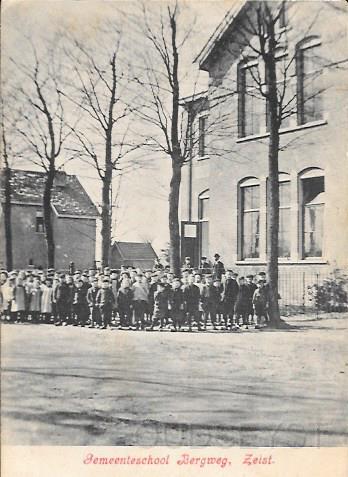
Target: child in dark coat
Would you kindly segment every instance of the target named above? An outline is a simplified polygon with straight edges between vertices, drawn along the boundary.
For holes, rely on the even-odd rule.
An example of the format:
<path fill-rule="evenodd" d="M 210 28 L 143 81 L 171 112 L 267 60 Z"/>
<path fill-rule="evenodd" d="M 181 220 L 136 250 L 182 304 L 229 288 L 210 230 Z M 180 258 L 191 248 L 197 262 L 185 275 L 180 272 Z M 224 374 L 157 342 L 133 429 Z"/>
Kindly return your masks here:
<path fill-rule="evenodd" d="M 244 277 L 239 277 L 239 286 L 238 293 L 235 306 L 235 320 L 237 327 L 240 323 L 240 319 L 242 319 L 242 324 L 248 328 L 248 305 L 249 291 L 245 281 Z"/>
<path fill-rule="evenodd" d="M 120 327 L 126 327 L 131 328 L 132 316 L 132 312 L 133 292 L 131 288 L 131 283 L 129 278 L 124 274 L 117 296 L 117 302 L 118 310 L 120 321 Z"/>
<path fill-rule="evenodd" d="M 152 330 L 160 321 L 160 329 L 161 331 L 164 327 L 166 316 L 168 312 L 168 291 L 167 291 L 164 283 L 160 282 L 159 281 L 157 290 L 154 295 L 154 307 L 153 318 L 151 328 Z"/>
<path fill-rule="evenodd" d="M 205 288 L 203 292 L 203 298 L 202 302 L 204 313 L 204 326 L 206 330 L 208 318 L 210 320 L 214 330 L 218 329 L 217 328 L 217 318 L 220 310 L 221 302 L 221 282 L 217 278 L 213 280 L 211 276 L 206 276 L 206 284 Z"/>
<path fill-rule="evenodd" d="M 173 278 L 172 288 L 169 300 L 169 309 L 171 316 L 173 324 L 172 331 L 176 331 L 181 329 L 182 318 L 184 306 L 184 301 L 183 292 L 181 288 L 181 283 L 180 278 Z"/>
<path fill-rule="evenodd" d="M 98 308 L 97 301 L 97 297 L 99 290 L 98 284 L 98 280 L 97 278 L 93 278 L 91 285 L 93 285 L 88 289 L 87 294 L 87 301 L 89 308 L 90 328 L 99 327 L 100 323 L 99 306 Z"/>
<path fill-rule="evenodd" d="M 102 324 L 102 328 L 105 329 L 111 325 L 112 310 L 114 305 L 114 296 L 110 287 L 110 283 L 108 279 L 104 279 L 102 283 L 102 288 L 98 292 L 96 299 L 96 303 L 99 308 L 101 319 Z"/>
<path fill-rule="evenodd" d="M 255 328 L 260 328 L 262 323 L 262 317 L 267 321 L 267 312 L 269 301 L 269 288 L 265 286 L 264 280 L 258 280 L 257 288 L 254 293 L 252 301 L 256 317 L 256 324 Z"/>
<path fill-rule="evenodd" d="M 85 326 L 87 315 L 87 303 L 86 294 L 85 290 L 83 286 L 83 279 L 78 279 L 76 283 L 76 287 L 74 293 L 73 304 L 73 308 L 75 320 L 75 325 L 79 325 L 83 327 Z"/>
<path fill-rule="evenodd" d="M 193 283 L 194 279 L 191 275 L 189 278 L 188 284 L 183 286 L 184 310 L 186 314 L 188 321 L 189 331 L 192 331 L 192 320 L 196 321 L 199 332 L 201 330 L 200 315 L 199 309 L 200 301 L 200 289 Z"/>
<path fill-rule="evenodd" d="M 253 318 L 254 312 L 253 305 L 252 301 L 254 293 L 257 288 L 257 286 L 254 282 L 254 277 L 253 275 L 249 275 L 245 278 L 247 278 L 246 285 L 248 290 L 247 305 L 248 323 L 251 324 L 253 323 Z"/>
<path fill-rule="evenodd" d="M 225 280 L 223 288 L 222 298 L 224 319 L 226 327 L 229 325 L 233 326 L 233 320 L 235 305 L 237 299 L 239 286 L 236 279 L 238 275 L 237 273 L 233 273 L 232 270 L 227 270 L 225 276 Z"/>

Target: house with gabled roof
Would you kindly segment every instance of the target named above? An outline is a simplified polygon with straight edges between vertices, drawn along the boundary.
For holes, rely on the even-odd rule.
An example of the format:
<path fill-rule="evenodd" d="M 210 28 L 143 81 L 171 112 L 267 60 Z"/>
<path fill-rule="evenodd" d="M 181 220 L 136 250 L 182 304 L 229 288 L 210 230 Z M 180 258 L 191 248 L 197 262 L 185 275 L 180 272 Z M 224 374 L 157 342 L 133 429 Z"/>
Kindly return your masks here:
<path fill-rule="evenodd" d="M 157 256 L 151 244 L 147 242 L 128 242 L 116 241 L 112 246 L 110 264 L 112 268 L 118 269 L 122 266 L 132 266 L 144 270 L 153 268 Z"/>
<path fill-rule="evenodd" d="M 94 265 L 95 261 L 96 235 L 96 222 L 99 216 L 98 210 L 77 177 L 63 172 L 57 172 L 54 184 L 51 203 L 55 246 L 55 268 L 64 270 L 68 269 L 70 262 L 74 262 L 76 268 L 86 268 Z M 45 181 L 45 173 L 40 171 L 32 171 L 11 169 L 11 213 L 13 250 L 13 268 L 26 268 L 31 265 L 47 268 L 47 249 L 45 237 L 42 201 Z M 3 213 L 2 206 L 0 212 L 0 243 L 5 244 Z M 4 246 L 0 250 L 0 264 L 5 267 Z M 3 183 L 3 175 L 1 175 L 0 200 L 4 202 Z"/>

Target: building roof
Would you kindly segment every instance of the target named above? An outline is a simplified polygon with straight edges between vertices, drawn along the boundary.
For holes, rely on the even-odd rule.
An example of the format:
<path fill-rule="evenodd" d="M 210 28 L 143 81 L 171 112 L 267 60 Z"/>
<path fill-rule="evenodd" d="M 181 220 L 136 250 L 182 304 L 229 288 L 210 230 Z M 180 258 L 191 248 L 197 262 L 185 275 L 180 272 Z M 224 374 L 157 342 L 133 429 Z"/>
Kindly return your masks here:
<path fill-rule="evenodd" d="M 200 69 L 204 70 L 208 70 L 208 65 L 209 59 L 213 52 L 216 46 L 220 41 L 229 29 L 235 19 L 243 7 L 247 2 L 247 0 L 235 0 L 233 7 L 229 10 L 222 21 L 217 27 L 214 32 L 209 39 L 195 59 L 194 62 L 198 62 Z"/>
<path fill-rule="evenodd" d="M 63 172 L 59 172 L 56 177 L 52 192 L 52 205 L 58 216 L 90 217 L 97 218 L 99 215 L 98 210 L 81 184 L 75 175 L 68 175 Z M 41 206 L 44 189 L 45 179 L 45 172 L 39 171 L 31 171 L 11 169 L 11 202 L 26 205 L 34 205 Z M 3 200 L 4 188 L 4 175 L 1 174 L 0 194 L 1 200 Z"/>
<path fill-rule="evenodd" d="M 153 260 L 157 258 L 157 256 L 151 244 L 150 243 L 130 242 L 114 242 L 113 247 L 117 248 L 123 260 L 129 260 L 127 261 L 138 260 Z"/>

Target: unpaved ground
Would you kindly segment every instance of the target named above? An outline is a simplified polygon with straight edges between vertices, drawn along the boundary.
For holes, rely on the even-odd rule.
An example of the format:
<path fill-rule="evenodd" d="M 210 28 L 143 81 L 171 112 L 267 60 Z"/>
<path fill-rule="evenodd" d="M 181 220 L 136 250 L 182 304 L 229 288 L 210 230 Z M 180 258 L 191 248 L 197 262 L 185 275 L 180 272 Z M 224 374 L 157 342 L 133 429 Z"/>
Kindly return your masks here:
<path fill-rule="evenodd" d="M 304 317 L 290 320 L 296 327 L 288 331 L 263 331 L 251 330 L 238 333 L 199 333 L 141 332 L 71 328 L 56 328 L 50 325 L 10 324 L 2 325 L 2 435 L 4 444 L 63 445 L 142 445 L 289 446 L 343 446 L 348 444 L 348 408 L 347 404 L 348 376 L 347 340 L 348 336 L 348 316 L 315 321 Z"/>

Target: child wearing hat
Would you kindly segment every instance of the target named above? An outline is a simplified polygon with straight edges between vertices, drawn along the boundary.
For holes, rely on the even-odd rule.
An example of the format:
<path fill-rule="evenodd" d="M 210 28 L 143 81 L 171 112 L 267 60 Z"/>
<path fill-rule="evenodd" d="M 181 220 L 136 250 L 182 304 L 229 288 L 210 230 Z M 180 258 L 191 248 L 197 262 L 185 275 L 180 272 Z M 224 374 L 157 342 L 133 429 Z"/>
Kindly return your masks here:
<path fill-rule="evenodd" d="M 252 302 L 253 296 L 254 293 L 257 288 L 257 286 L 254 282 L 254 277 L 252 274 L 248 274 L 246 278 L 246 286 L 248 291 L 247 300 L 247 306 L 248 324 L 252 324 L 253 322 L 254 311 Z"/>
<path fill-rule="evenodd" d="M 269 292 L 268 287 L 265 286 L 265 281 L 259 279 L 257 284 L 257 288 L 254 293 L 252 301 L 256 317 L 256 324 L 255 328 L 258 329 L 261 327 L 263 318 L 267 321 L 267 311 L 269 303 Z"/>
<path fill-rule="evenodd" d="M 49 323 L 52 313 L 53 288 L 52 285 L 53 281 L 51 277 L 48 277 L 45 286 L 42 287 L 41 304 L 41 312 L 42 318 L 44 323 Z"/>
<path fill-rule="evenodd" d="M 61 274 L 59 278 L 59 282 L 56 287 L 54 293 L 54 298 L 56 305 L 56 317 L 55 326 L 61 326 L 62 324 L 67 322 L 68 311 L 68 307 L 70 291 L 68 284 L 66 282 L 65 274 Z"/>
<path fill-rule="evenodd" d="M 83 283 L 82 277 L 76 281 L 73 300 L 74 325 L 76 326 L 78 325 L 84 327 L 86 323 L 87 316 L 86 315 L 87 302 L 86 295 L 85 291 L 83 287 Z"/>
<path fill-rule="evenodd" d="M 42 289 L 41 284 L 39 278 L 34 277 L 33 284 L 30 290 L 29 299 L 29 313 L 31 317 L 32 322 L 36 323 L 39 321 L 41 310 L 42 293 Z"/>
<path fill-rule="evenodd" d="M 184 309 L 185 313 L 188 323 L 189 331 L 192 331 L 192 321 L 196 322 L 198 330 L 201 331 L 201 327 L 199 307 L 200 301 L 200 290 L 194 283 L 194 276 L 190 275 L 188 279 L 188 283 L 183 286 Z"/>
<path fill-rule="evenodd" d="M 145 317 L 145 313 L 147 309 L 148 299 L 149 290 L 146 282 L 143 281 L 143 275 L 139 272 L 135 277 L 135 281 L 132 287 L 133 293 L 133 303 L 135 323 L 137 329 L 145 329 L 145 323 L 144 319 Z"/>
<path fill-rule="evenodd" d="M 122 272 L 122 279 L 117 295 L 117 304 L 120 323 L 121 328 L 125 328 L 131 329 L 132 321 L 132 311 L 133 293 L 129 276 L 128 272 Z"/>
<path fill-rule="evenodd" d="M 99 308 L 97 302 L 97 297 L 99 290 L 98 284 L 98 280 L 95 276 L 91 283 L 91 287 L 88 289 L 87 294 L 87 301 L 89 308 L 89 312 L 90 328 L 99 327 L 100 325 L 100 321 Z"/>
<path fill-rule="evenodd" d="M 238 281 L 239 285 L 238 293 L 235 306 L 235 313 L 236 325 L 240 325 L 240 319 L 244 327 L 248 328 L 248 301 L 249 293 L 248 288 L 245 282 L 245 278 L 241 276 Z"/>
<path fill-rule="evenodd" d="M 96 298 L 96 302 L 99 308 L 102 326 L 102 329 L 106 329 L 106 328 L 111 326 L 111 321 L 112 311 L 114 304 L 114 296 L 110 287 L 110 282 L 108 279 L 104 279 L 102 285 L 101 289 L 99 290 Z"/>
<path fill-rule="evenodd" d="M 220 281 L 217 279 L 213 280 L 212 275 L 205 275 L 205 284 L 202 295 L 202 304 L 204 320 L 204 328 L 206 331 L 207 325 L 209 319 L 215 331 L 217 328 L 216 322 L 217 318 L 218 307 L 220 302 L 221 296 L 219 285 L 220 285 Z M 213 286 L 215 282 L 216 286 Z"/>
<path fill-rule="evenodd" d="M 172 284 L 172 289 L 169 295 L 169 301 L 168 308 L 172 319 L 173 325 L 172 331 L 176 331 L 181 329 L 183 313 L 184 305 L 184 301 L 183 292 L 181 286 L 181 282 L 179 277 L 174 277 Z"/>
<path fill-rule="evenodd" d="M 165 284 L 159 281 L 157 285 L 157 290 L 154 295 L 154 307 L 153 318 L 151 328 L 151 330 L 160 323 L 160 330 L 164 329 L 165 318 L 168 311 L 168 294 L 165 288 Z"/>
<path fill-rule="evenodd" d="M 227 270 L 225 276 L 226 276 L 225 281 L 223 287 L 222 299 L 225 324 L 226 326 L 230 325 L 232 329 L 232 327 L 239 324 L 234 322 L 234 318 L 235 304 L 238 296 L 239 286 L 237 281 L 238 273 L 234 272 L 231 270 Z"/>
<path fill-rule="evenodd" d="M 24 321 L 25 311 L 26 313 L 27 297 L 26 292 L 22 276 L 18 276 L 16 280 L 15 284 L 13 288 L 13 295 L 11 309 L 12 319 L 18 322 Z"/>

